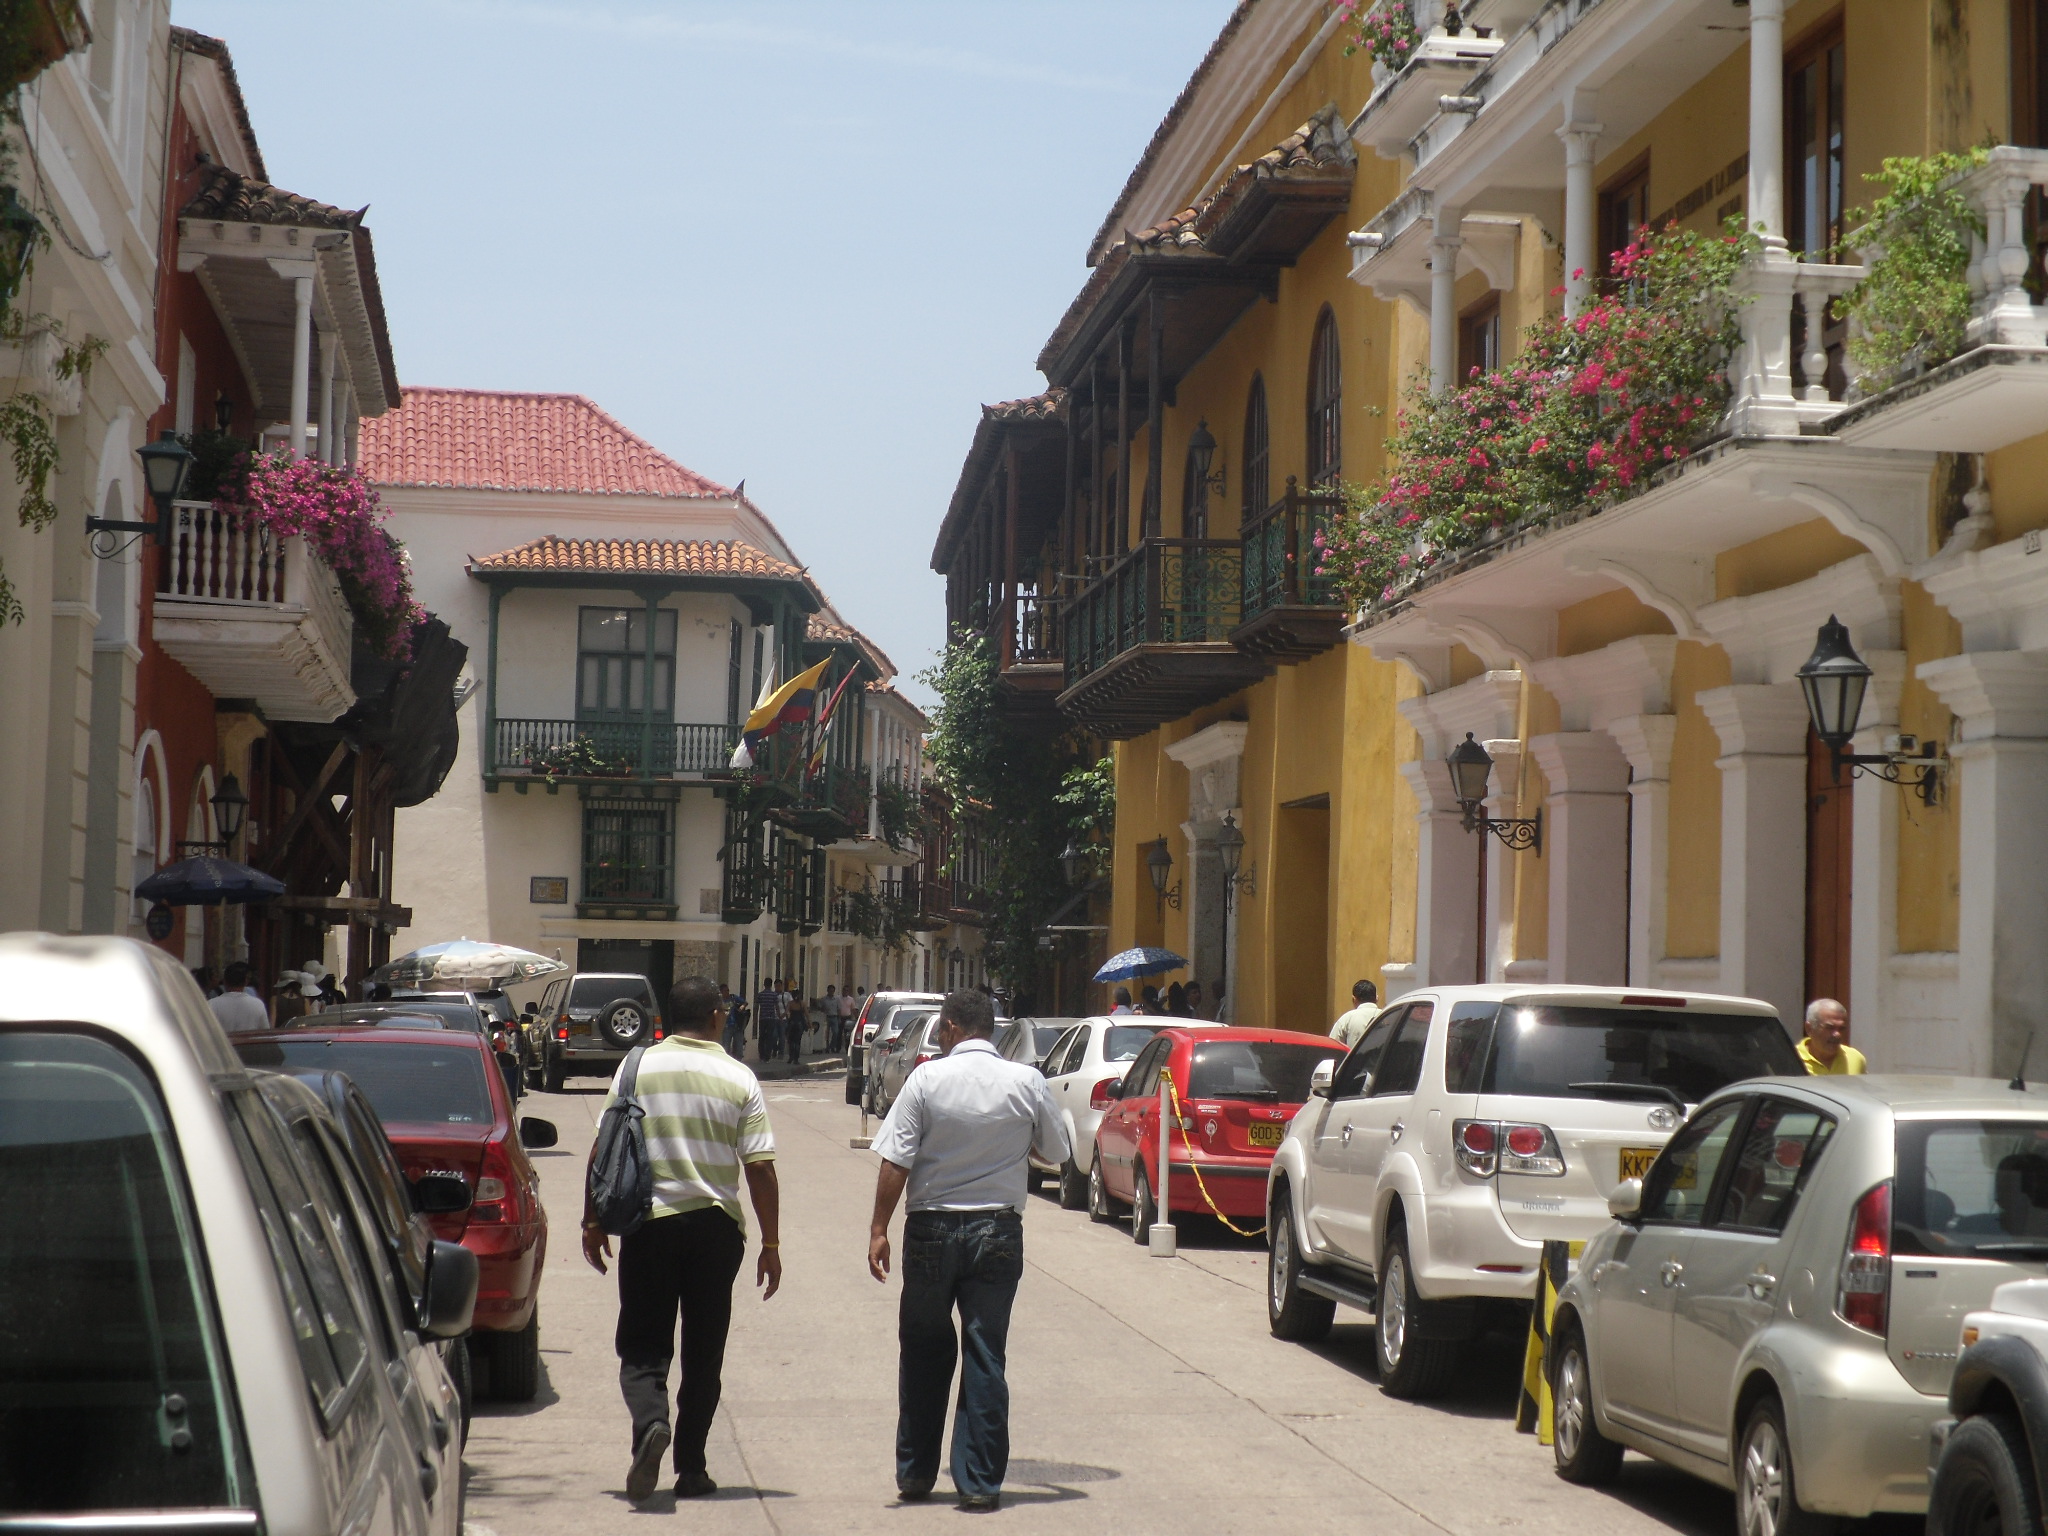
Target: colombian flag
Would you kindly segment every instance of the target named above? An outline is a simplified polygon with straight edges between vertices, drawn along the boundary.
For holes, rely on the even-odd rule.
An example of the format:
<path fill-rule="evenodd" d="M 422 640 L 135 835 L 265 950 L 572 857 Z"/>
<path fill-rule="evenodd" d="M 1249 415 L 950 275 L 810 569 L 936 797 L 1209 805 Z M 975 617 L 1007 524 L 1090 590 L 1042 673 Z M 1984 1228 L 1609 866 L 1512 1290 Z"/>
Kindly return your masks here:
<path fill-rule="evenodd" d="M 755 754 L 762 744 L 782 733 L 797 730 L 809 722 L 814 712 L 824 673 L 830 662 L 821 662 L 774 690 L 758 703 L 745 722 L 741 739 L 732 756 L 730 766 L 737 771 L 754 766 Z"/>

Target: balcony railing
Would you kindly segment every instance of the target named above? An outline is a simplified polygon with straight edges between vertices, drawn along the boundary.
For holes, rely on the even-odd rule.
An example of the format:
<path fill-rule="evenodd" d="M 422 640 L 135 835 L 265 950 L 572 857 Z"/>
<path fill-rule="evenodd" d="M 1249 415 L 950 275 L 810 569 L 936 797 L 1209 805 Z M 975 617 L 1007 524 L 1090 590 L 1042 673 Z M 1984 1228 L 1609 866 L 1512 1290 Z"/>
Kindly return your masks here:
<path fill-rule="evenodd" d="M 619 721 L 505 718 L 495 720 L 490 760 L 484 768 L 487 775 L 569 778 L 647 778 L 720 772 L 728 768 L 736 739 L 736 730 L 726 724 Z"/>
<path fill-rule="evenodd" d="M 1290 475 L 1284 495 L 1242 530 L 1242 618 L 1245 623 L 1270 610 L 1282 607 L 1337 607 L 1343 602 L 1334 579 L 1317 573 L 1320 551 L 1316 539 L 1329 531 L 1332 520 L 1342 509 L 1342 496 L 1334 491 L 1301 491 Z"/>
<path fill-rule="evenodd" d="M 1056 601 L 1035 591 L 1019 591 L 1012 604 L 1011 625 L 1012 650 L 1008 662 L 1014 666 L 1059 662 L 1062 655 L 1062 638 Z"/>
<path fill-rule="evenodd" d="M 1240 620 L 1243 573 L 1242 549 L 1236 540 L 1153 538 L 1143 541 L 1067 606 L 1064 623 L 1066 676 L 1070 687 L 1118 656 L 1141 645 L 1179 645 L 1225 641 Z"/>

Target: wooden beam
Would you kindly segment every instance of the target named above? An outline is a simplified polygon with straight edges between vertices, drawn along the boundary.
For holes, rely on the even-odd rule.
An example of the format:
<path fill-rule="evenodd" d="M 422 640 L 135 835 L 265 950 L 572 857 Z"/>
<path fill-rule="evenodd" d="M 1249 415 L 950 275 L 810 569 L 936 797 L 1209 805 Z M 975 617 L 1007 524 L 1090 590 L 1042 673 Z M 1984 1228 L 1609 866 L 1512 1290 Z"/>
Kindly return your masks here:
<path fill-rule="evenodd" d="M 329 785 L 350 751 L 347 742 L 338 742 L 318 775 L 311 790 L 299 792 L 294 809 L 283 825 L 273 835 L 273 851 L 265 865 L 266 870 L 273 873 L 289 851 L 292 838 L 315 804 L 323 798 Z M 284 768 L 284 774 L 296 791 L 299 787 L 289 765 L 288 756 L 281 751 L 273 750 L 268 756 L 273 768 Z"/>

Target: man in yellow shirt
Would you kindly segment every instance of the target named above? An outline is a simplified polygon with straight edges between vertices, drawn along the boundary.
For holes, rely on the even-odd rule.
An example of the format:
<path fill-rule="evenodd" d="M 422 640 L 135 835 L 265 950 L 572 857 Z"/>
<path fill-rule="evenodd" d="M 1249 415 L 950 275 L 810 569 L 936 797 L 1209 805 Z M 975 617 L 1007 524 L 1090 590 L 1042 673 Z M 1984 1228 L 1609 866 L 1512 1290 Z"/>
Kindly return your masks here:
<path fill-rule="evenodd" d="M 1810 1075 L 1853 1075 L 1867 1073 L 1867 1061 L 1863 1054 L 1848 1044 L 1849 1022 L 1846 1006 L 1837 1000 L 1824 998 L 1811 1001 L 1805 1012 L 1806 1035 L 1797 1046 L 1798 1055 Z"/>

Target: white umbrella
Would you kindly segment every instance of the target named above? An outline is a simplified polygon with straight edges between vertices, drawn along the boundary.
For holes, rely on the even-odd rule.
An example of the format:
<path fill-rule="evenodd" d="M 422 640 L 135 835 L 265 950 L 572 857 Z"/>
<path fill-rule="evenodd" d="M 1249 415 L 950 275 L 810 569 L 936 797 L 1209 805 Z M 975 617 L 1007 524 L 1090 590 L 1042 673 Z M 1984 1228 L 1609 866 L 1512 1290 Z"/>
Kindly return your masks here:
<path fill-rule="evenodd" d="M 465 938 L 421 947 L 394 959 L 372 973 L 369 980 L 395 986 L 420 987 L 434 982 L 447 983 L 488 981 L 501 985 L 528 981 L 570 970 L 564 962 L 531 951 L 487 941 L 472 941 Z"/>

